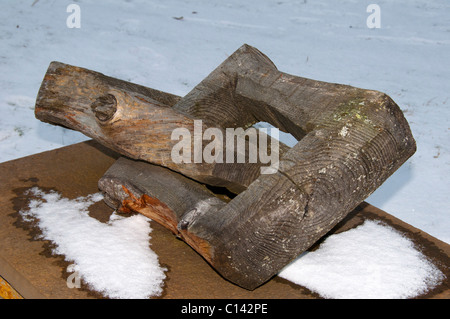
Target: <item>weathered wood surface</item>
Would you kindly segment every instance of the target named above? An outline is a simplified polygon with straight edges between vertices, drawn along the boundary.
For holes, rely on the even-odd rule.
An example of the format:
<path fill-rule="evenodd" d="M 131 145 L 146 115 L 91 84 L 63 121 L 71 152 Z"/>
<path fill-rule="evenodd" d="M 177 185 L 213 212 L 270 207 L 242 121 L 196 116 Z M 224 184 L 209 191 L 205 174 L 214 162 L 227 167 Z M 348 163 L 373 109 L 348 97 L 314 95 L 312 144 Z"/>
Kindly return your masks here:
<path fill-rule="evenodd" d="M 99 181 L 99 188 L 105 195 L 105 200 L 108 205 L 123 212 L 138 212 L 161 224 L 186 242 L 198 252 L 210 263 L 214 266 L 211 254 L 212 247 L 204 239 L 199 237 L 194 233 L 187 231 L 187 228 L 191 222 L 196 221 L 200 215 L 207 213 L 212 214 L 223 208 L 226 204 L 226 200 L 220 199 L 205 186 L 174 172 L 162 167 L 140 161 L 136 161 L 122 157 L 113 165 L 109 169 Z"/>
<path fill-rule="evenodd" d="M 37 98 L 35 112 L 37 118 L 43 121 L 64 126 L 79 131 L 112 149 L 128 157 L 145 161 L 170 168 L 196 180 L 213 185 L 225 187 L 237 193 L 243 191 L 259 176 L 261 163 L 236 163 L 227 164 L 219 163 L 194 163 L 194 158 L 191 158 L 192 163 L 176 163 L 172 161 L 171 151 L 179 140 L 172 140 L 171 135 L 175 129 L 186 128 L 194 138 L 194 119 L 203 119 L 192 116 L 187 112 L 179 112 L 173 107 L 181 98 L 173 95 L 109 77 L 93 71 L 52 61 L 47 71 Z M 220 122 L 205 121 L 200 129 L 202 135 L 210 126 L 219 129 L 226 135 Z M 280 143 L 280 152 L 286 151 L 288 147 Z M 209 141 L 200 140 L 202 150 Z M 267 137 L 268 146 L 272 145 L 271 137 Z M 237 147 L 233 152 L 236 159 L 238 151 Z M 249 143 L 244 151 L 248 155 Z M 224 153 L 228 152 L 224 147 Z"/>
<path fill-rule="evenodd" d="M 43 82 L 36 104 L 36 116 L 42 120 L 67 126 L 79 130 L 129 157 L 141 159 L 151 153 L 150 162 L 168 167 L 199 181 L 228 187 L 241 193 L 226 205 L 189 215 L 188 222 L 182 224 L 182 228 L 195 242 L 192 246 L 201 254 L 227 279 L 245 288 L 252 289 L 268 280 L 284 266 L 324 235 L 377 188 L 415 152 L 415 142 L 402 112 L 392 99 L 383 93 L 297 77 L 278 71 L 271 61 L 257 49 L 244 45 L 225 61 L 185 97 L 179 98 L 128 84 L 86 70 L 52 63 Z M 161 137 L 168 138 L 161 131 L 182 125 L 190 126 L 193 119 L 203 119 L 208 127 L 247 127 L 259 121 L 265 121 L 295 136 L 299 141 L 293 148 L 280 150 L 279 170 L 273 174 L 259 176 L 259 166 L 247 164 L 250 171 L 242 177 L 237 169 L 228 164 L 208 166 L 206 179 L 201 177 L 205 164 L 192 164 L 190 169 L 170 167 L 170 162 L 164 162 L 169 147 Z M 159 202 L 133 195 L 123 201 L 124 206 L 136 211 L 155 212 L 154 205 L 158 206 L 167 220 L 168 213 Z M 147 140 L 149 124 L 158 132 L 159 139 Z M 169 218 L 177 220 L 177 229 L 181 228 L 179 217 L 189 213 L 181 209 Z M 108 94 L 115 95 L 117 102 L 117 110 L 110 111 Z M 105 126 L 102 121 L 114 123 L 120 128 Z M 150 192 L 154 187 L 150 180 L 145 192 Z M 145 127 L 139 126 L 135 118 L 146 122 Z M 129 181 L 138 178 L 130 170 Z M 158 199 L 170 208 L 170 201 Z M 174 225 L 165 226 L 176 233 Z M 157 121 L 146 118 L 151 115 L 157 117 Z M 132 115 L 125 111 L 129 104 Z"/>

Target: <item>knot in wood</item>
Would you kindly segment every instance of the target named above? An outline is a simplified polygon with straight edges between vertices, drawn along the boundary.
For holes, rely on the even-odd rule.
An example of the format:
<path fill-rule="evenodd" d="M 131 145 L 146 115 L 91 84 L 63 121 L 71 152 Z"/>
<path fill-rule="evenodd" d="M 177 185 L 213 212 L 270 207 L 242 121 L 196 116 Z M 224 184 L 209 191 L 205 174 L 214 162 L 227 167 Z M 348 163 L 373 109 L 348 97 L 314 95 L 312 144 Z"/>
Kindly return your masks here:
<path fill-rule="evenodd" d="M 117 101 L 115 96 L 111 94 L 107 94 L 97 98 L 91 105 L 91 109 L 94 113 L 95 117 L 101 122 L 105 122 L 111 120 L 117 110 Z"/>

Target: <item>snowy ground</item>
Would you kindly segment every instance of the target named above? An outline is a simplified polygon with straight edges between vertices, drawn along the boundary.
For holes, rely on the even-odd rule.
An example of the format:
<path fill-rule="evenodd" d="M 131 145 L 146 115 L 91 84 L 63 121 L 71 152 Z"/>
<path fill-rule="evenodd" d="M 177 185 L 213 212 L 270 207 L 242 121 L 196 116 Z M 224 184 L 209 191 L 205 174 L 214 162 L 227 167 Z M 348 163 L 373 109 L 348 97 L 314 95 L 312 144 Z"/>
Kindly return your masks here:
<path fill-rule="evenodd" d="M 91 69 L 119 78 L 180 95 L 186 94 L 228 56 L 244 43 L 255 46 L 271 58 L 281 71 L 305 77 L 382 91 L 391 96 L 403 110 L 418 144 L 418 152 L 367 200 L 372 204 L 450 244 L 450 180 L 450 107 L 450 3 L 446 0 L 398 0 L 394 2 L 385 0 L 335 0 L 215 1 L 81 0 L 77 1 L 35 0 L 2 0 L 0 11 L 0 162 L 6 161 L 86 140 L 81 134 L 45 124 L 34 119 L 33 108 L 38 89 L 50 61 L 54 60 Z M 70 29 L 66 26 L 67 6 L 73 2 L 81 7 L 81 28 Z M 381 29 L 369 29 L 366 24 L 368 5 L 375 2 L 381 9 Z"/>

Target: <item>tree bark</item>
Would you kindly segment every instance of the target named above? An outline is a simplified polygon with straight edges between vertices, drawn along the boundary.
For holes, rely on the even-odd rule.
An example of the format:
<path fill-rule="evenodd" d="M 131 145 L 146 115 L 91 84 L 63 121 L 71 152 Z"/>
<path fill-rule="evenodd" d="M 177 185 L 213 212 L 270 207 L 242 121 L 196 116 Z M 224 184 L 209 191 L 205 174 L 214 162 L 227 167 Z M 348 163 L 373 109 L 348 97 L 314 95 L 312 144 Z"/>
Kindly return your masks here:
<path fill-rule="evenodd" d="M 152 97 L 153 91 L 136 93 L 134 89 L 111 90 L 97 74 L 86 79 L 84 70 L 77 75 L 67 66 L 51 65 L 39 94 L 36 110 L 37 117 L 45 121 L 55 122 L 78 129 L 130 157 L 143 159 L 171 168 L 197 181 L 229 187 L 239 194 L 228 203 L 190 215 L 167 204 L 168 209 L 152 199 L 129 195 L 121 204 L 131 210 L 148 212 L 150 205 L 161 207 L 150 211 L 164 211 L 161 223 L 176 233 L 174 225 L 189 235 L 187 241 L 195 237 L 195 243 L 190 244 L 227 279 L 247 289 L 253 289 L 266 281 L 325 234 L 377 188 L 415 152 L 415 143 L 407 122 L 398 106 L 385 93 L 307 79 L 280 72 L 266 56 L 253 47 L 243 45 L 187 95 L 180 99 L 168 96 L 170 107 L 160 105 L 161 101 Z M 299 141 L 293 148 L 280 150 L 280 159 L 275 173 L 258 175 L 260 166 L 247 164 L 240 169 L 228 164 L 212 165 L 195 164 L 189 169 L 172 166 L 167 156 L 171 145 L 167 143 L 168 130 L 181 126 L 190 127 L 192 119 L 202 119 L 207 127 L 249 127 L 258 121 L 265 121 L 295 136 Z M 161 140 L 146 141 L 149 125 L 156 129 Z M 117 124 L 121 130 L 99 123 L 103 121 Z M 145 191 L 150 193 L 154 186 L 150 182 Z M 164 203 L 162 192 L 154 196 Z M 166 218 L 176 220 L 172 225 L 167 225 Z M 77 83 L 69 83 L 75 75 Z M 103 87 L 99 91 L 91 86 Z M 143 127 L 140 121 L 148 120 Z M 180 223 L 186 217 L 189 222 Z"/>

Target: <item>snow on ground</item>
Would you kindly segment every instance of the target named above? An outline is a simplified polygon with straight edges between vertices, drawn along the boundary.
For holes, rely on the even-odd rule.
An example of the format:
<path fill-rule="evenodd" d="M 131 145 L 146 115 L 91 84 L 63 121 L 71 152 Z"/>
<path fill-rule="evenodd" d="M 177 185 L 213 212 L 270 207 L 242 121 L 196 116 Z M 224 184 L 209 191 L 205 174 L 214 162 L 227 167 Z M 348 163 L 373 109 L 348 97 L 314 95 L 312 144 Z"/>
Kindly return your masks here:
<path fill-rule="evenodd" d="M 394 2 L 385 0 L 332 0 L 218 1 L 81 0 L 73 1 L 39 0 L 4 0 L 0 7 L 0 162 L 6 161 L 85 140 L 81 134 L 45 124 L 33 119 L 34 100 L 49 63 L 54 60 L 91 69 L 119 78 L 183 96 L 245 42 L 255 46 L 271 58 L 281 71 L 305 77 L 382 91 L 391 96 L 404 111 L 418 144 L 418 152 L 367 200 L 371 203 L 446 242 L 450 242 L 449 212 L 450 168 L 450 69 L 449 64 L 450 40 L 450 3 L 446 0 L 399 0 Z M 381 29 L 368 29 L 366 8 L 371 3 L 379 4 L 381 11 Z M 73 2 L 81 7 L 81 28 L 67 28 L 67 6 Z"/>

